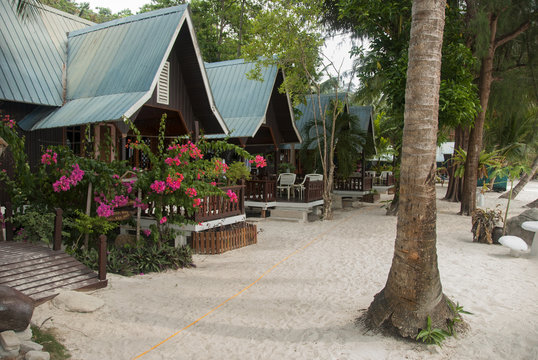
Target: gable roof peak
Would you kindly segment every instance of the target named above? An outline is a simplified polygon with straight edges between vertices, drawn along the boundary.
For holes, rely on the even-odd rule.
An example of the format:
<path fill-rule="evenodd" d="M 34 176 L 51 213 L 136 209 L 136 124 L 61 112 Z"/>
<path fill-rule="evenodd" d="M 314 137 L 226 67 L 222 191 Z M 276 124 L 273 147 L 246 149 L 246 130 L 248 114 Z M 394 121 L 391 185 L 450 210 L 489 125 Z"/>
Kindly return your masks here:
<path fill-rule="evenodd" d="M 188 4 L 183 4 L 177 6 L 166 8 L 138 14 L 126 17 L 113 20 L 103 23 L 94 25 L 90 27 L 74 31 L 69 33 L 68 37 L 73 37 L 109 28 L 135 22 L 166 15 L 174 13 L 182 14 L 188 8 Z"/>

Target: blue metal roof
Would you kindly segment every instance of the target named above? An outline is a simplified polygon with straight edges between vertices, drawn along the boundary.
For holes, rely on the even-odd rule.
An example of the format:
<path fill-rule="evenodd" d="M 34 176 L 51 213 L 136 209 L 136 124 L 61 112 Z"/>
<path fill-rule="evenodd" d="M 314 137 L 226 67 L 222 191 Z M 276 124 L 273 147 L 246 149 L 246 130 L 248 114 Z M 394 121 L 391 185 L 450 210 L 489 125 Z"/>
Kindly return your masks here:
<path fill-rule="evenodd" d="M 67 42 L 66 33 L 92 25 L 94 23 L 43 5 L 38 7 L 39 11 L 35 13 L 30 13 L 27 17 L 23 18 L 17 14 L 13 2 L 9 0 L 0 0 L 0 21 L 2 28 L 0 35 L 0 99 L 10 101 L 52 106 L 61 106 L 63 100 L 62 69 L 66 59 L 66 52 Z"/>
<path fill-rule="evenodd" d="M 334 94 L 321 94 L 318 101 L 318 95 L 306 95 L 306 104 L 301 104 L 297 106 L 297 108 L 301 114 L 296 121 L 296 125 L 300 132 L 303 138 L 305 138 L 304 130 L 307 123 L 315 118 L 321 121 L 320 110 L 321 107 L 322 111 L 329 111 L 330 102 L 335 99 Z M 338 99 L 347 103 L 347 94 L 345 93 L 338 94 Z M 295 149 L 300 149 L 302 145 L 299 144 L 295 145 Z M 280 148 L 289 149 L 290 145 L 284 145 Z"/>
<path fill-rule="evenodd" d="M 275 83 L 278 71 L 276 66 L 261 67 L 263 81 L 247 79 L 246 74 L 256 67 L 253 62 L 246 62 L 242 59 L 205 64 L 206 69 L 217 107 L 224 119 L 232 137 L 254 137 L 260 126 L 264 123 L 268 106 Z"/>
<path fill-rule="evenodd" d="M 360 129 L 367 134 L 370 124 L 372 129 L 372 134 L 374 130 L 373 117 L 373 106 L 352 106 L 348 109 L 350 114 L 355 116 L 359 119 L 360 123 Z"/>
<path fill-rule="evenodd" d="M 187 5 L 174 7 L 141 14 L 120 19 L 72 32 L 68 37 L 67 100 L 123 93 L 147 92 L 153 89 L 152 85 L 159 71 L 166 60 L 184 19 L 184 15 Z"/>
<path fill-rule="evenodd" d="M 47 109 L 38 108 L 19 123 L 22 129 L 32 130 L 120 120 L 122 116 L 130 117 L 150 99 L 157 82 L 159 74 L 172 49 L 183 26 L 188 26 L 195 49 L 197 47 L 187 4 L 128 17 L 74 31 L 68 34 L 66 88 L 66 104 L 52 112 Z M 197 65 L 200 69 L 200 88 L 204 90 L 212 113 L 223 131 L 228 131 L 220 115 L 213 105 L 213 99 L 200 55 L 196 52 Z"/>

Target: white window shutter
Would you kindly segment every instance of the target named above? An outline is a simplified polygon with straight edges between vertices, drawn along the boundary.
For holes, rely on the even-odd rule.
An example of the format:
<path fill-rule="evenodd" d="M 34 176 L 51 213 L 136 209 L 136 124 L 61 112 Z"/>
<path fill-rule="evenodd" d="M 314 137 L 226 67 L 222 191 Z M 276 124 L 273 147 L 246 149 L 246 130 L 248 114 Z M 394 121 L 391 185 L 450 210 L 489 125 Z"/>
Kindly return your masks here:
<path fill-rule="evenodd" d="M 169 74 L 170 62 L 166 61 L 161 72 L 159 76 L 157 87 L 157 103 L 169 105 Z"/>

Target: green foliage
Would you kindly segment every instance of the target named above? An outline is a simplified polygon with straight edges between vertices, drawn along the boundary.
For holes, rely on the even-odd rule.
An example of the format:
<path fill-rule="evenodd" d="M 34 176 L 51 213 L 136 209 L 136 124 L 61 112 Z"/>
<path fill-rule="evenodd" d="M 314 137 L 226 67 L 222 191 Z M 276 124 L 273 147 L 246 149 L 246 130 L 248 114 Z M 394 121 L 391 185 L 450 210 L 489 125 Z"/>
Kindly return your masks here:
<path fill-rule="evenodd" d="M 452 319 L 448 321 L 447 325 L 449 331 L 448 331 L 451 336 L 456 336 L 456 331 L 455 326 L 459 323 L 463 322 L 463 320 L 461 314 L 465 314 L 472 315 L 472 313 L 467 311 L 458 303 L 455 306 L 451 301 L 447 301 L 448 304 L 451 310 L 453 315 Z"/>
<path fill-rule="evenodd" d="M 15 236 L 15 241 L 27 241 L 35 243 L 39 242 L 43 242 L 47 244 L 51 244 L 53 239 L 53 235 L 55 214 L 53 213 L 37 209 L 28 209 L 23 213 L 19 213 L 14 216 L 13 223 L 18 229 Z"/>
<path fill-rule="evenodd" d="M 488 177 L 488 169 L 493 169 L 493 171 L 496 171 L 502 167 L 504 163 L 504 157 L 499 154 L 499 151 L 486 152 L 485 150 L 482 150 L 479 155 L 478 172 L 478 177 L 479 179 Z M 463 177 L 465 173 L 465 165 L 467 154 L 466 150 L 461 149 L 455 149 L 455 154 L 453 158 L 453 161 L 456 168 L 454 175 L 458 177 Z"/>
<path fill-rule="evenodd" d="M 237 161 L 230 164 L 228 169 L 226 172 L 226 177 L 230 184 L 237 184 L 239 180 L 249 180 L 250 178 L 250 173 L 244 162 L 238 161 Z"/>
<path fill-rule="evenodd" d="M 427 318 L 427 325 L 426 329 L 422 329 L 417 336 L 415 340 L 421 340 L 425 343 L 430 344 L 434 344 L 442 347 L 442 343 L 447 337 L 451 335 L 451 334 L 444 330 L 437 328 L 431 328 L 431 319 L 429 315 Z"/>
<path fill-rule="evenodd" d="M 136 247 L 127 246 L 120 248 L 109 246 L 107 252 L 107 272 L 128 276 L 139 274 L 164 271 L 168 269 L 177 269 L 190 266 L 192 265 L 192 250 L 188 247 L 175 247 L 164 243 L 159 245 L 155 244 L 142 244 Z M 76 249 L 69 249 L 70 253 L 77 258 L 80 262 L 97 271 L 98 257 L 98 252 L 93 248 L 88 250 Z"/>
<path fill-rule="evenodd" d="M 290 163 L 284 162 L 279 164 L 278 171 L 280 173 L 284 173 L 289 172 L 294 173 L 296 169 L 295 165 Z"/>
<path fill-rule="evenodd" d="M 360 127 L 358 118 L 347 113 L 340 113 L 337 117 L 335 121 L 325 121 L 325 130 L 322 119 L 314 119 L 307 122 L 304 127 L 302 135 L 303 141 L 299 155 L 306 166 L 308 172 L 321 171 L 322 157 L 328 158 L 330 150 L 329 144 L 325 148 L 325 135 L 330 136 L 334 129 L 334 149 L 337 166 L 336 171 L 338 175 L 345 177 L 350 176 L 355 170 L 358 162 L 361 156 L 362 150 L 366 143 L 366 136 Z M 330 117 L 332 112 L 333 103 L 330 108 L 324 110 L 330 115 L 325 115 Z"/>
<path fill-rule="evenodd" d="M 53 330 L 51 329 L 42 329 L 39 327 L 31 324 L 32 336 L 32 341 L 39 344 L 43 346 L 43 351 L 50 353 L 50 359 L 59 360 L 63 360 L 68 359 L 71 357 L 67 349 L 57 339 Z"/>
<path fill-rule="evenodd" d="M 78 248 L 80 239 L 86 234 L 91 236 L 92 238 L 101 235 L 105 235 L 117 228 L 118 224 L 108 220 L 104 217 L 96 216 L 88 216 L 78 209 L 74 209 L 74 216 L 72 219 L 68 218 L 64 218 L 64 227 L 70 228 L 75 231 L 78 236 L 72 243 L 72 247 Z"/>

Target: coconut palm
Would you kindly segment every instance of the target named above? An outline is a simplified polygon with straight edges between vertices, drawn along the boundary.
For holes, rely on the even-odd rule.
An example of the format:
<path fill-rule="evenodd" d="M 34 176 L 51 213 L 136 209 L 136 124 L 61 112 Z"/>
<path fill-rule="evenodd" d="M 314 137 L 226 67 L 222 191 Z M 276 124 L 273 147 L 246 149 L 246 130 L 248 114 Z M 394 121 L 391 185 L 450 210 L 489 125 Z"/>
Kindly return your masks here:
<path fill-rule="evenodd" d="M 453 318 L 447 299 L 443 293 L 439 275 L 436 250 L 436 216 L 435 165 L 438 119 L 441 55 L 446 1 L 442 0 L 413 0 L 411 35 L 405 101 L 402 159 L 400 170 L 400 193 L 396 240 L 392 264 L 385 287 L 375 297 L 368 310 L 366 317 L 367 323 L 372 327 L 390 326 L 394 328 L 404 337 L 416 337 L 420 329 L 426 329 L 431 320 L 432 328 L 446 328 L 447 320 Z"/>

